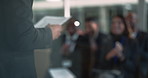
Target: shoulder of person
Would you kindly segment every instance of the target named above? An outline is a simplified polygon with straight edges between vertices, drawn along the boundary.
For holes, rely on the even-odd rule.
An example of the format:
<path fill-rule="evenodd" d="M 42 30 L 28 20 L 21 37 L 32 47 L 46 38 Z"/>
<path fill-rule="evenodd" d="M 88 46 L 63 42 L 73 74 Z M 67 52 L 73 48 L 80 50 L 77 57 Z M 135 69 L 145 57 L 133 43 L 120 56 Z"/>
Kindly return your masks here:
<path fill-rule="evenodd" d="M 111 44 L 113 41 L 113 40 L 112 36 L 107 34 L 103 34 L 102 41 L 104 43 L 110 44 L 109 43 Z"/>
<path fill-rule="evenodd" d="M 139 31 L 137 32 L 143 35 L 148 35 L 148 33 L 143 31 Z"/>
<path fill-rule="evenodd" d="M 100 32 L 99 32 L 98 36 L 102 37 L 103 38 L 109 38 L 110 36 L 110 35 Z"/>
<path fill-rule="evenodd" d="M 79 40 L 88 40 L 89 38 L 89 36 L 87 35 L 79 35 Z"/>
<path fill-rule="evenodd" d="M 127 44 L 131 46 L 138 46 L 138 44 L 139 44 L 137 39 L 127 38 Z"/>
<path fill-rule="evenodd" d="M 137 31 L 139 32 L 137 33 L 140 37 L 145 38 L 147 38 L 148 36 L 148 32 L 141 31 Z"/>

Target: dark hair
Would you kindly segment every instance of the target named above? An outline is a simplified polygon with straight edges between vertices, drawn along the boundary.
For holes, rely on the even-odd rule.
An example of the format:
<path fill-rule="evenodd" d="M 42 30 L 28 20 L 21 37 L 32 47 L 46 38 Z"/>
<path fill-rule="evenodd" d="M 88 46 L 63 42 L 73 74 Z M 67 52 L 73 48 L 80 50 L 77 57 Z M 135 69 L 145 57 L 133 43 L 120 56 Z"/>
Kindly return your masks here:
<path fill-rule="evenodd" d="M 124 16 L 120 15 L 115 15 L 117 16 L 113 16 L 112 19 L 116 17 L 120 18 L 123 23 L 125 28 L 122 34 L 123 35 L 127 37 L 128 37 L 129 33 L 127 26 L 127 24 L 125 20 Z M 111 32 L 111 34 L 112 34 L 112 33 Z"/>
<path fill-rule="evenodd" d="M 97 23 L 98 22 L 97 18 L 93 17 L 89 17 L 85 19 L 85 22 L 93 22 Z"/>

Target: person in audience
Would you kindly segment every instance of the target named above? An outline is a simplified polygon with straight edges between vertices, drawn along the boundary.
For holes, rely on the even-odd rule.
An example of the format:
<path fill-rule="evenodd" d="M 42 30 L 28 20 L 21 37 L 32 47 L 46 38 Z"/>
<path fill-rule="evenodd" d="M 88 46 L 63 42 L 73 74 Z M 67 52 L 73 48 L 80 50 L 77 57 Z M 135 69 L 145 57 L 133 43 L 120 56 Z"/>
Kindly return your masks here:
<path fill-rule="evenodd" d="M 135 78 L 135 70 L 137 66 L 137 62 L 138 50 L 139 52 L 138 47 L 138 45 L 136 41 L 128 37 L 129 32 L 128 32 L 126 23 L 124 17 L 120 15 L 119 15 L 112 17 L 112 23 L 110 29 L 110 38 L 106 38 L 106 39 L 104 43 L 107 46 L 102 46 L 101 52 L 100 55 L 100 63 L 99 68 L 103 70 L 111 70 L 110 73 L 114 74 L 115 76 L 122 75 L 123 73 L 124 77 L 125 78 Z M 112 72 L 112 70 L 117 70 L 115 71 L 119 73 L 116 73 Z"/>
<path fill-rule="evenodd" d="M 140 48 L 141 57 L 140 60 L 139 64 L 140 62 L 140 70 L 141 78 L 148 78 L 146 76 L 148 72 L 148 33 L 143 31 L 139 30 L 137 26 L 138 26 L 137 21 L 138 23 L 136 13 L 130 12 L 129 12 L 126 17 L 127 27 L 128 25 L 129 37 L 130 37 L 137 40 Z"/>
<path fill-rule="evenodd" d="M 81 54 L 80 50 L 78 46 L 78 41 L 80 37 L 79 33 L 77 33 L 78 27 L 77 28 L 75 24 L 76 20 L 74 19 L 72 19 L 66 26 L 66 31 L 61 37 L 62 43 L 61 41 L 62 48 L 63 64 L 64 65 L 70 69 L 74 74 L 74 76 L 75 74 L 77 78 L 81 78 Z M 65 64 L 67 63 L 68 65 Z"/>
<path fill-rule="evenodd" d="M 91 63 L 91 68 L 89 72 L 90 72 L 91 76 L 91 78 L 96 76 L 94 70 L 94 69 L 98 69 L 98 67 L 97 67 L 99 64 L 99 60 L 98 60 L 100 56 L 100 51 L 102 47 L 102 46 L 106 46 L 103 44 L 104 39 L 107 38 L 107 35 L 99 31 L 100 28 L 97 22 L 98 22 L 96 18 L 90 17 L 91 18 L 87 18 L 85 21 L 85 35 L 87 35 L 89 39 L 90 47 L 92 53 L 90 54 L 92 54 L 91 58 L 92 56 L 91 60 L 92 58 Z"/>
<path fill-rule="evenodd" d="M 80 46 L 83 48 L 81 49 L 82 57 L 82 78 L 92 78 L 91 75 L 92 77 L 91 73 L 93 68 L 95 56 L 95 52 L 98 50 L 99 50 L 97 46 L 98 46 L 97 44 L 97 40 L 99 44 L 98 34 L 100 38 L 101 36 L 102 38 L 102 33 L 99 33 L 99 30 L 97 22 L 95 18 L 91 17 L 87 18 L 86 17 L 85 24 L 85 29 L 82 36 L 81 35 L 80 43 L 84 44 Z"/>

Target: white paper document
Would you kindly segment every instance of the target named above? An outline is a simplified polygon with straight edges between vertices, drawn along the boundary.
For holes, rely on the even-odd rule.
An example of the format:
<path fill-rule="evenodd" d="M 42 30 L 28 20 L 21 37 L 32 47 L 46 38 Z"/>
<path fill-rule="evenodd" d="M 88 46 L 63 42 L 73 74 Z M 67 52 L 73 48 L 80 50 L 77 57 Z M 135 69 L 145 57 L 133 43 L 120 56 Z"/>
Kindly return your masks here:
<path fill-rule="evenodd" d="M 49 73 L 51 74 L 52 78 L 76 78 L 73 74 L 72 72 L 65 68 L 51 68 L 53 69 L 49 69 Z"/>
<path fill-rule="evenodd" d="M 47 16 L 43 17 L 40 21 L 35 24 L 35 28 L 43 28 L 47 26 L 48 24 L 53 25 L 62 25 L 67 22 L 67 21 L 71 19 L 71 17 L 65 17 L 51 16 Z"/>

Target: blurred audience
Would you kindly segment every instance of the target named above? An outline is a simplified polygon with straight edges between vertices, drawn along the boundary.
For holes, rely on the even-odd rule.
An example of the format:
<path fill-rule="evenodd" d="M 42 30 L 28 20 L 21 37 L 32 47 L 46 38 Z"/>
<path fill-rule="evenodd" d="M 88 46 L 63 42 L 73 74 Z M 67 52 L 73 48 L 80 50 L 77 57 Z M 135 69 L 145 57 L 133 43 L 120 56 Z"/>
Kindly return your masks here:
<path fill-rule="evenodd" d="M 108 73 L 113 74 L 112 78 L 120 77 L 124 76 L 124 78 L 135 78 L 135 70 L 137 66 L 137 58 L 136 58 L 138 55 L 138 45 L 136 41 L 128 37 L 129 31 L 128 33 L 127 26 L 125 20 L 123 16 L 117 15 L 112 18 L 112 23 L 110 28 L 110 32 L 111 38 L 105 38 L 108 39 L 104 41 L 107 41 L 103 44 L 107 46 L 104 46 L 102 47 L 100 55 L 100 64 L 99 68 L 103 70 L 106 70 Z M 102 77 L 101 75 L 98 77 Z M 109 78 L 108 76 L 107 78 Z"/>
<path fill-rule="evenodd" d="M 147 78 L 146 76 L 148 73 L 148 33 L 142 31 L 137 28 L 137 18 L 135 13 L 131 12 L 127 14 L 126 18 L 120 15 L 117 15 L 112 18 L 111 26 L 109 35 L 104 34 L 99 31 L 99 27 L 97 18 L 92 17 L 86 18 L 85 23 L 85 28 L 83 32 L 79 27 L 75 26 L 74 22 L 77 21 L 73 19 L 69 22 L 66 27 L 66 32 L 61 36 L 62 40 L 62 50 L 63 60 L 64 60 L 63 64 L 68 65 L 67 67 L 75 74 L 77 78 L 128 78 L 139 78 L 138 74 L 140 74 L 140 78 Z"/>
<path fill-rule="evenodd" d="M 73 19 L 67 24 L 66 28 L 66 32 L 61 36 L 62 40 L 62 49 L 63 61 L 63 65 L 64 65 L 70 69 L 76 76 L 78 78 L 82 78 L 80 77 L 81 75 L 81 54 L 80 50 L 78 46 L 78 41 L 80 36 L 79 35 L 77 32 L 77 28 L 74 23 L 74 22 L 77 20 Z"/>
<path fill-rule="evenodd" d="M 81 50 L 82 56 L 82 78 L 91 78 L 91 72 L 93 68 L 94 60 L 94 56 L 95 52 L 98 48 L 97 45 L 96 40 L 99 34 L 99 30 L 97 22 L 97 19 L 96 19 L 92 17 L 88 17 L 90 18 L 86 18 L 85 23 L 85 29 L 83 33 L 82 37 L 80 41 L 81 41 L 81 44 L 83 41 L 83 49 Z"/>
<path fill-rule="evenodd" d="M 87 18 L 85 21 L 85 35 L 87 35 L 89 39 L 90 45 L 90 49 L 92 53 L 90 54 L 92 54 L 91 57 L 91 63 L 90 61 L 91 67 L 89 72 L 91 76 L 91 78 L 96 76 L 94 75 L 96 74 L 92 73 L 93 71 L 93 69 L 97 69 L 97 67 L 99 64 L 100 51 L 102 47 L 103 43 L 103 41 L 106 37 L 106 35 L 100 32 L 99 29 L 98 20 L 96 18 L 90 17 L 91 18 Z"/>
<path fill-rule="evenodd" d="M 88 56 L 90 56 L 89 60 L 90 59 L 91 59 L 89 63 L 90 63 L 90 67 L 89 71 L 88 71 L 91 77 L 91 78 L 96 76 L 95 71 L 94 73 L 94 69 L 98 69 L 100 55 L 100 51 L 103 45 L 104 47 L 105 45 L 103 43 L 105 39 L 106 37 L 107 39 L 107 35 L 106 35 L 103 33 L 99 31 L 99 27 L 98 20 L 96 18 L 90 17 L 86 19 L 85 22 L 85 36 L 87 36 L 89 41 L 88 40 L 90 49 L 90 55 L 89 55 L 85 57 L 84 62 L 85 60 L 87 64 L 89 62 L 85 59 L 87 58 L 88 60 Z"/>
<path fill-rule="evenodd" d="M 139 64 L 140 62 L 140 74 L 141 78 L 147 78 L 146 75 L 147 77 L 148 69 L 148 33 L 143 31 L 139 30 L 137 26 L 138 24 L 137 17 L 136 13 L 129 12 L 126 17 L 126 21 L 128 26 L 129 36 L 130 37 L 137 40 L 139 44 L 141 56 L 140 60 Z"/>

